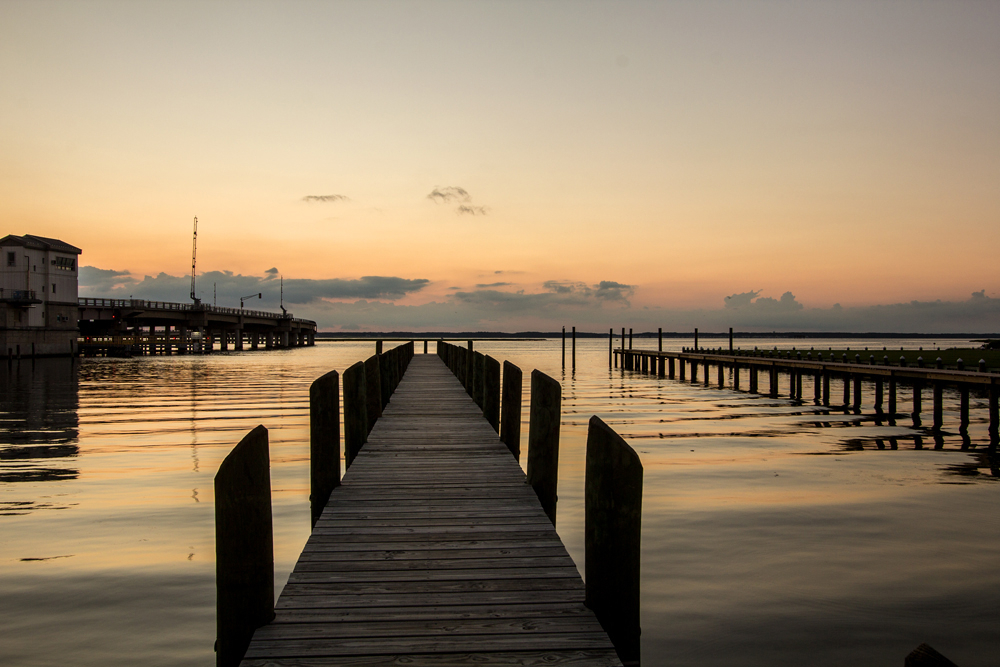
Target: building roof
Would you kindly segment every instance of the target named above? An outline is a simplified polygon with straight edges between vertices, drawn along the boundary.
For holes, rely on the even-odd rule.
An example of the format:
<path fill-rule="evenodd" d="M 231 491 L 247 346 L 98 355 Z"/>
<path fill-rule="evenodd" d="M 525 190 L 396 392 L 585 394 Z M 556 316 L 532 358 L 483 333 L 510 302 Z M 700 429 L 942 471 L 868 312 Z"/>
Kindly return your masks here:
<path fill-rule="evenodd" d="M 0 241 L 0 245 L 16 245 L 34 249 L 46 250 L 74 254 L 81 254 L 83 250 L 57 239 L 50 238 L 26 234 L 22 236 L 10 235 L 3 237 Z"/>

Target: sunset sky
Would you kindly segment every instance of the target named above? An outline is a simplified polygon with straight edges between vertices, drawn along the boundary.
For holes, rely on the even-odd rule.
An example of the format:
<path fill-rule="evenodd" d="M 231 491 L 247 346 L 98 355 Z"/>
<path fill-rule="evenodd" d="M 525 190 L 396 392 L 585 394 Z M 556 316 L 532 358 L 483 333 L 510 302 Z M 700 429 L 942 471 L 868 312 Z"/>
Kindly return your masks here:
<path fill-rule="evenodd" d="M 56 237 L 82 248 L 81 294 L 188 301 L 192 219 L 198 216 L 198 290 L 203 300 L 238 306 L 239 297 L 262 290 L 259 308 L 277 309 L 279 276 L 284 276 L 288 309 L 328 329 L 553 330 L 563 325 L 598 331 L 613 326 L 763 330 L 1000 331 L 1000 2 L 13 2 L 0 4 L 0 213 L 7 233 Z"/>

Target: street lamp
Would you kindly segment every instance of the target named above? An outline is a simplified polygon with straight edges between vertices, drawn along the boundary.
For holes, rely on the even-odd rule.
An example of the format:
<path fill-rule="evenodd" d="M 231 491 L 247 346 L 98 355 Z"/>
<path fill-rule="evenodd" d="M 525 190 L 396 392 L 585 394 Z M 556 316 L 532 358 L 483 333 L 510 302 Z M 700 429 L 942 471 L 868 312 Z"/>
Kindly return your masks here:
<path fill-rule="evenodd" d="M 246 296 L 240 298 L 241 310 L 244 308 L 244 300 L 251 299 L 255 297 L 259 299 L 262 298 L 262 293 L 256 293 L 258 294 L 253 294 Z"/>

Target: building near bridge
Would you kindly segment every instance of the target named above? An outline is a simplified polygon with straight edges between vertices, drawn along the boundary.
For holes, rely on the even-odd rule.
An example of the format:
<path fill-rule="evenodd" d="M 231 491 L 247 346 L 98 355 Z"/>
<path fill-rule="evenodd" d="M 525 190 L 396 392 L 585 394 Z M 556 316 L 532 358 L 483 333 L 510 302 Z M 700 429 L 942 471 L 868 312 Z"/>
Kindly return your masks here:
<path fill-rule="evenodd" d="M 9 357 L 71 355 L 77 353 L 78 323 L 78 258 L 82 250 L 60 240 L 26 234 L 22 236 L 10 235 L 0 238 L 0 353 Z"/>

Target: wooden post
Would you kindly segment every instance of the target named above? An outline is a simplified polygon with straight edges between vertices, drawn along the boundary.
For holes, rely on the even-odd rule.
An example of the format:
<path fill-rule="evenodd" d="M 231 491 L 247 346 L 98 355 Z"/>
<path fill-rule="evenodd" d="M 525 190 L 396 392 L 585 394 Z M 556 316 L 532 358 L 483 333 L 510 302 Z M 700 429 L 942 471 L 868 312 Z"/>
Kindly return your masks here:
<path fill-rule="evenodd" d="M 330 371 L 313 382 L 310 388 L 310 500 L 312 525 L 314 526 L 327 503 L 333 489 L 340 485 L 340 406 L 339 375 L 336 371 Z"/>
<path fill-rule="evenodd" d="M 697 352 L 699 347 L 698 338 L 698 328 L 694 328 L 694 351 Z"/>
<path fill-rule="evenodd" d="M 738 363 L 734 363 L 732 367 L 733 375 L 733 391 L 740 391 L 740 378 L 739 373 L 740 367 Z"/>
<path fill-rule="evenodd" d="M 719 388 L 723 388 L 725 386 L 724 379 L 724 366 L 720 359 L 720 362 L 718 363 L 717 380 L 717 384 Z"/>
<path fill-rule="evenodd" d="M 778 367 L 772 363 L 770 367 L 769 382 L 769 397 L 778 397 Z"/>
<path fill-rule="evenodd" d="M 381 340 L 376 340 L 376 344 L 375 355 L 379 355 L 383 354 L 383 341 Z"/>
<path fill-rule="evenodd" d="M 379 366 L 381 410 L 384 410 L 390 401 L 393 390 L 393 380 L 392 357 L 391 352 L 388 354 L 376 354 Z"/>
<path fill-rule="evenodd" d="M 967 432 L 969 424 L 969 388 L 967 384 L 959 384 L 960 398 L 960 431 L 963 433 Z"/>
<path fill-rule="evenodd" d="M 467 393 L 471 396 L 472 392 L 474 345 L 473 341 L 469 340 L 467 344 L 467 349 L 464 361 L 464 371 L 461 379 L 464 387 L 466 388 Z"/>
<path fill-rule="evenodd" d="M 572 328 L 572 354 L 571 358 L 572 362 L 572 367 L 575 371 L 576 363 L 576 329 L 574 325 Z"/>
<path fill-rule="evenodd" d="M 596 415 L 589 422 L 586 456 L 585 498 L 586 605 L 592 609 L 611 640 L 623 665 L 640 665 L 640 557 L 643 468 L 635 451 Z"/>
<path fill-rule="evenodd" d="M 477 351 L 474 355 L 474 381 L 472 397 L 475 403 L 482 409 L 484 409 L 484 395 L 485 355 Z"/>
<path fill-rule="evenodd" d="M 515 459 L 519 461 L 522 395 L 522 372 L 520 368 L 508 361 L 504 361 L 503 368 L 503 381 L 501 406 L 502 414 L 500 424 L 500 438 L 508 447 Z"/>
<path fill-rule="evenodd" d="M 268 432 L 263 426 L 258 426 L 245 436 L 223 461 L 214 479 L 215 502 L 217 607 L 216 663 L 220 667 L 236 666 L 240 664 L 256 628 L 266 625 L 274 618 L 274 594 L 273 541 L 269 465 Z"/>
<path fill-rule="evenodd" d="M 657 374 L 659 378 L 665 377 L 665 372 L 666 360 L 663 356 L 659 356 L 657 360 Z"/>
<path fill-rule="evenodd" d="M 689 360 L 690 366 L 690 381 L 693 383 L 697 382 L 698 370 L 698 362 L 693 359 Z"/>
<path fill-rule="evenodd" d="M 823 373 L 821 371 L 817 371 L 813 376 L 814 392 L 814 403 L 817 405 L 821 404 L 822 398 L 822 389 L 821 391 Z"/>
<path fill-rule="evenodd" d="M 566 330 L 564 325 L 562 331 L 561 359 L 562 367 L 565 368 L 566 346 Z"/>
<path fill-rule="evenodd" d="M 936 380 L 933 384 L 933 431 L 937 432 L 942 429 L 943 421 L 943 383 Z"/>
<path fill-rule="evenodd" d="M 897 381 L 894 373 L 890 372 L 888 387 L 888 414 L 894 417 L 897 411 Z"/>
<path fill-rule="evenodd" d="M 922 383 L 919 379 L 914 381 L 913 386 L 913 411 L 911 415 L 915 426 L 920 426 L 920 414 L 922 410 Z"/>
<path fill-rule="evenodd" d="M 367 433 L 370 433 L 375 423 L 382 413 L 382 399 L 381 376 L 378 355 L 373 355 L 364 361 L 364 368 L 366 384 L 366 403 L 367 421 L 366 425 Z"/>
<path fill-rule="evenodd" d="M 613 356 L 614 358 L 613 349 L 613 329 L 609 329 L 609 369 L 613 368 Z"/>
<path fill-rule="evenodd" d="M 485 418 L 495 431 L 499 433 L 501 398 L 501 369 L 498 361 L 489 356 L 484 356 L 483 406 L 483 410 Z"/>
<path fill-rule="evenodd" d="M 998 405 L 998 397 L 1000 397 L 1000 387 L 994 379 L 989 388 L 989 424 L 988 431 L 991 438 L 991 442 L 996 442 L 998 438 L 998 426 L 1000 426 L 1000 405 Z"/>
<path fill-rule="evenodd" d="M 853 375 L 853 408 L 856 410 L 860 410 L 862 401 L 862 377 L 859 372 Z"/>
<path fill-rule="evenodd" d="M 882 376 L 875 376 L 875 387 L 874 408 L 877 413 L 881 413 L 883 410 L 883 405 L 884 383 Z"/>
<path fill-rule="evenodd" d="M 532 371 L 531 380 L 527 473 L 527 480 L 534 490 L 539 499 L 543 509 L 555 526 L 556 520 L 559 436 L 561 416 L 561 387 L 558 382 L 536 369 Z"/>
<path fill-rule="evenodd" d="M 344 430 L 344 452 L 345 468 L 349 467 L 367 439 L 367 394 L 365 368 L 363 362 L 358 362 L 343 372 Z M 378 356 L 381 361 L 385 355 Z"/>
<path fill-rule="evenodd" d="M 845 374 L 843 377 L 843 405 L 846 409 L 850 403 L 851 389 L 850 379 L 850 375 Z"/>
<path fill-rule="evenodd" d="M 633 349 L 633 332 L 631 328 L 629 330 L 629 350 Z"/>
<path fill-rule="evenodd" d="M 733 344 L 733 329 L 731 326 L 729 329 L 729 352 L 732 353 L 734 349 Z"/>
<path fill-rule="evenodd" d="M 668 361 L 668 379 L 675 379 L 675 357 L 670 357 Z M 683 367 L 683 362 L 681 362 L 681 367 Z"/>
<path fill-rule="evenodd" d="M 662 327 L 661 327 L 659 328 L 658 329 L 658 351 L 661 352 L 663 351 L 663 346 Z"/>

